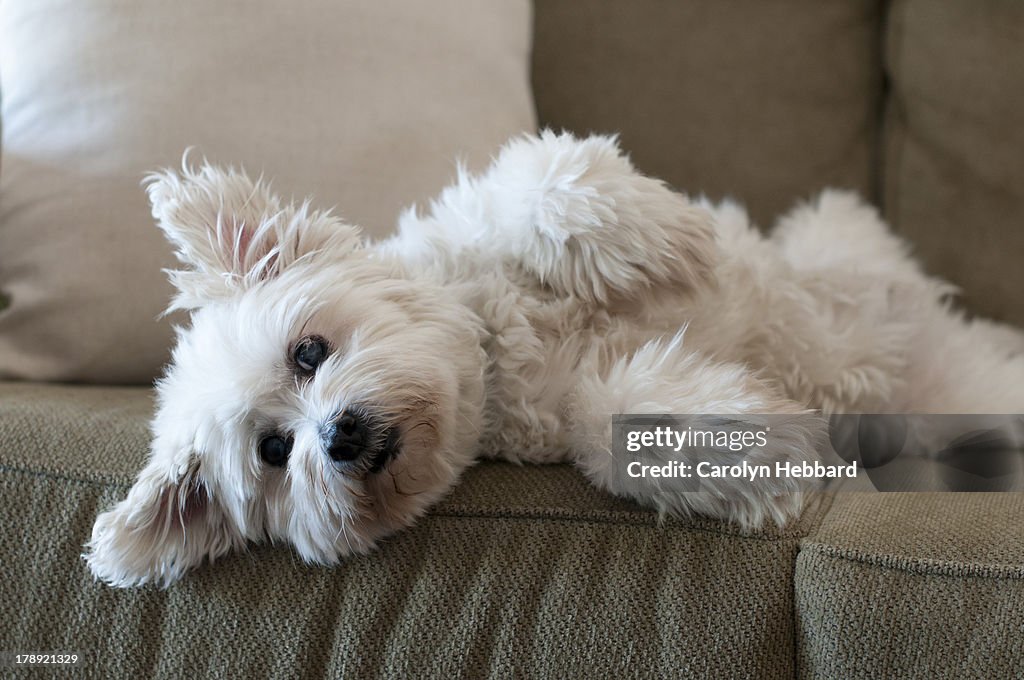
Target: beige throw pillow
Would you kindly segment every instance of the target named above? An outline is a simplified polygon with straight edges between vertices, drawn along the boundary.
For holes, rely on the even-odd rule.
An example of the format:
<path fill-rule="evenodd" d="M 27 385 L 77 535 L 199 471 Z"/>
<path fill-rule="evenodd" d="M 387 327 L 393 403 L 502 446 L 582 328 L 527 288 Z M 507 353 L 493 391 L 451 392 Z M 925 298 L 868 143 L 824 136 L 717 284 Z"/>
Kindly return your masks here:
<path fill-rule="evenodd" d="M 452 177 L 457 156 L 479 167 L 508 136 L 535 127 L 528 78 L 531 9 L 528 0 L 434 0 L 426 4 L 394 0 L 260 0 L 255 2 L 74 0 L 4 0 L 0 5 L 0 91 L 2 95 L 2 162 L 0 166 L 0 297 L 10 301 L 0 313 L 0 378 L 145 383 L 158 374 L 171 342 L 171 320 L 157 318 L 172 293 L 161 272 L 174 258 L 153 223 L 140 182 L 147 170 L 178 165 L 187 145 L 214 161 L 265 174 L 281 194 L 300 198 L 309 195 L 377 236 L 389 232 L 402 206 L 429 198 Z"/>

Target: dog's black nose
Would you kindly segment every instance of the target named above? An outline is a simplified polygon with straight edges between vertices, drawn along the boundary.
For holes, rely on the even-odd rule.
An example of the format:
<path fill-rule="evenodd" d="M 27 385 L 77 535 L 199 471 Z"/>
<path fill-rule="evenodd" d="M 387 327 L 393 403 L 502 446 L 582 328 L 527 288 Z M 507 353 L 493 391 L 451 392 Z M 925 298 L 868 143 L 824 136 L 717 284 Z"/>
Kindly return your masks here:
<path fill-rule="evenodd" d="M 366 417 L 358 413 L 344 412 L 333 424 L 333 430 L 328 433 L 327 453 L 334 461 L 343 462 L 356 460 L 366 451 L 370 443 L 370 430 Z"/>

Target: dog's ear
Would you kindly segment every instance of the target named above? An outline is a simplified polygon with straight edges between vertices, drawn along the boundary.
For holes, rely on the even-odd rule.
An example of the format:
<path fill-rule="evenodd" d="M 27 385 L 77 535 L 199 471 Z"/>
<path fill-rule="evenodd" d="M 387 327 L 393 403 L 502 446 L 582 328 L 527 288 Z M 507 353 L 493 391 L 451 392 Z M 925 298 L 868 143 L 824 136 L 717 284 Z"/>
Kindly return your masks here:
<path fill-rule="evenodd" d="M 224 169 L 204 163 L 197 168 L 189 167 L 186 159 L 180 171 L 164 170 L 147 176 L 145 183 L 157 224 L 175 248 L 177 257 L 187 268 L 180 270 L 168 270 L 168 274 L 178 292 L 169 309 L 194 309 L 211 300 L 225 297 L 277 275 L 300 260 L 341 258 L 360 246 L 358 229 L 342 222 L 328 212 L 312 210 L 308 201 L 300 204 L 283 204 L 262 179 L 255 181 L 233 168 Z"/>
<path fill-rule="evenodd" d="M 94 576 L 114 586 L 125 587 L 152 583 L 166 587 L 206 559 L 214 560 L 245 542 L 240 534 L 232 528 L 226 514 L 217 504 L 203 480 L 194 454 L 189 453 L 181 463 L 170 466 L 154 457 L 144 469 L 124 500 L 97 517 L 84 556 Z"/>

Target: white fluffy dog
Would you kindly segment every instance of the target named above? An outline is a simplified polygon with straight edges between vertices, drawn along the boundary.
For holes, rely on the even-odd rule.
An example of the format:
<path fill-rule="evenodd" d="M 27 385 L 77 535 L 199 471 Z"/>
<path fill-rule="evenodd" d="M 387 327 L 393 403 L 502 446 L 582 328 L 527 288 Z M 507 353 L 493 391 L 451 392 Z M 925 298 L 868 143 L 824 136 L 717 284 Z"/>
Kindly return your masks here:
<path fill-rule="evenodd" d="M 172 363 L 159 384 L 151 457 L 125 500 L 97 518 L 86 557 L 94 575 L 114 585 L 170 584 L 192 567 L 256 540 L 287 541 L 307 561 L 329 564 L 372 548 L 383 537 L 409 525 L 450 490 L 466 467 L 482 456 L 525 462 L 572 461 L 599 487 L 673 514 L 701 513 L 753 526 L 769 519 L 782 523 L 800 510 L 794 482 L 776 478 L 757 485 L 725 479 L 694 494 L 629 483 L 623 462 L 610 451 L 611 413 L 769 414 L 854 412 L 999 413 L 1024 411 L 1024 340 L 989 323 L 966 322 L 943 301 L 950 287 L 924 276 L 873 210 L 846 193 L 830 191 L 786 216 L 768 238 L 753 228 L 740 206 L 694 202 L 636 171 L 611 138 L 548 133 L 511 140 L 483 176 L 460 174 L 422 216 L 411 210 L 401 217 L 399 235 L 377 244 L 365 244 L 356 230 L 327 213 L 282 203 L 265 184 L 207 165 L 154 175 L 147 184 L 154 215 L 185 267 L 169 274 L 178 292 L 171 308 L 191 310 L 191 326 L 179 330 Z M 796 424 L 750 455 L 767 460 L 804 460 L 814 451 L 814 433 Z"/>

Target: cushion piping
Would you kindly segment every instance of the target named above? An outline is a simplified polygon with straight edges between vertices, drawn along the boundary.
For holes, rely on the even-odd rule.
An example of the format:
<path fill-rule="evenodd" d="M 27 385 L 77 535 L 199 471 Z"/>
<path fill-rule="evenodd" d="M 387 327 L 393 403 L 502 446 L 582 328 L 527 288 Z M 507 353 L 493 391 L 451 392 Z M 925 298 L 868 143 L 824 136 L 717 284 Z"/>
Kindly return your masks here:
<path fill-rule="evenodd" d="M 656 526 L 668 529 L 679 529 L 689 532 L 697 532 L 732 538 L 769 542 L 780 542 L 793 541 L 807 534 L 800 530 L 801 521 L 797 520 L 789 531 L 770 534 L 744 534 L 729 525 L 721 524 L 721 530 L 713 520 L 707 520 L 708 526 L 693 525 L 682 520 L 661 519 L 652 511 L 612 511 L 578 510 L 554 507 L 523 509 L 475 509 L 456 503 L 450 503 L 446 506 L 439 506 L 427 513 L 427 517 L 494 519 L 543 520 L 569 521 L 579 523 L 608 524 L 630 526 Z M 48 481 L 57 481 L 127 490 L 132 484 L 99 476 L 95 478 L 28 468 L 0 462 L 0 473 L 11 473 Z M 808 504 L 804 516 L 812 508 Z"/>
<path fill-rule="evenodd" d="M 1024 565 L 981 563 L 963 563 L 955 561 L 872 553 L 805 540 L 800 543 L 800 552 L 817 553 L 831 558 L 854 562 L 881 569 L 898 571 L 923 576 L 935 576 L 953 578 L 971 578 L 1024 580 Z"/>

